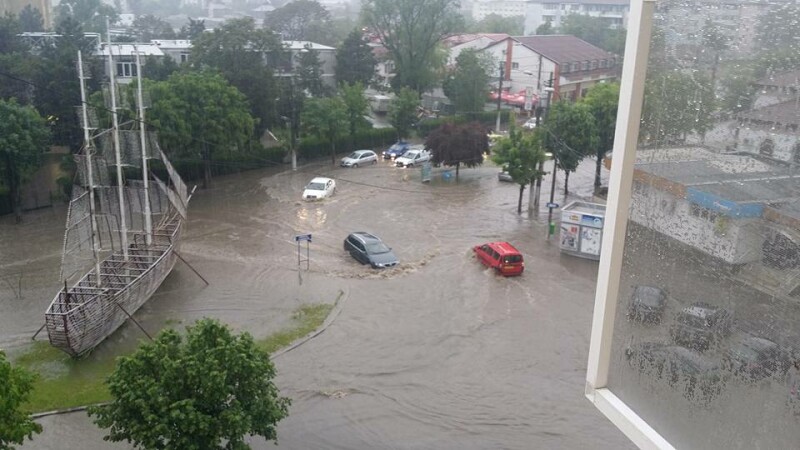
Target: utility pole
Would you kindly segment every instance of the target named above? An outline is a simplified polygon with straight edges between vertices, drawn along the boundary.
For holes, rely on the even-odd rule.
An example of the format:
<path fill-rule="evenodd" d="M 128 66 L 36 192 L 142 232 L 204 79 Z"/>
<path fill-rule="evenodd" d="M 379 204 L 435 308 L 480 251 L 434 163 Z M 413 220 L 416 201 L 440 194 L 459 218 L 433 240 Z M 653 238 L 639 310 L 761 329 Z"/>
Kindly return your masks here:
<path fill-rule="evenodd" d="M 550 195 L 550 199 L 548 205 L 548 223 L 547 239 L 549 240 L 550 236 L 554 233 L 553 213 L 554 205 L 554 197 L 556 185 L 557 166 L 558 162 L 557 161 L 556 152 L 553 152 L 553 167 L 551 188 Z M 551 107 L 551 103 L 553 90 L 553 72 L 550 72 L 550 77 L 546 84 L 545 90 L 547 93 L 547 100 L 545 112 L 545 118 L 549 117 L 549 111 Z M 537 183 L 540 190 L 541 178 Z M 543 169 L 543 161 L 540 167 Z"/>
<path fill-rule="evenodd" d="M 289 94 L 290 106 L 290 114 L 291 118 L 290 123 L 290 142 L 292 169 L 293 171 L 297 171 L 296 140 L 298 124 L 294 95 L 294 74 L 292 74 L 290 78 L 290 90 Z"/>
<path fill-rule="evenodd" d="M 499 135 L 500 132 L 501 120 L 501 97 L 503 84 L 504 72 L 504 63 L 505 62 L 501 61 L 499 67 L 499 84 L 497 94 L 497 108 L 496 131 Z"/>

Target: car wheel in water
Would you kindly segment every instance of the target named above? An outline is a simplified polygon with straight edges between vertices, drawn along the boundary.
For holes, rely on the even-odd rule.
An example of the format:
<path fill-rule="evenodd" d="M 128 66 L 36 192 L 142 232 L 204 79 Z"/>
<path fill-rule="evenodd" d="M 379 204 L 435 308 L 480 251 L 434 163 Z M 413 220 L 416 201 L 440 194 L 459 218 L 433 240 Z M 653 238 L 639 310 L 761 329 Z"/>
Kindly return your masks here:
<path fill-rule="evenodd" d="M 354 168 L 358 168 L 358 164 L 353 164 L 352 168 L 353 167 Z"/>

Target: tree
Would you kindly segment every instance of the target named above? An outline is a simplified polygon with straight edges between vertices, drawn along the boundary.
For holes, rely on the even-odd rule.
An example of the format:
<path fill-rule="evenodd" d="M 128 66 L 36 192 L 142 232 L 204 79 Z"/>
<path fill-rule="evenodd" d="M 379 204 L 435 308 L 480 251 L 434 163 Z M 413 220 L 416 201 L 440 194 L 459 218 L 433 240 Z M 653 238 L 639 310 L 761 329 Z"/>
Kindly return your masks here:
<path fill-rule="evenodd" d="M 20 105 L 12 98 L 10 101 L 0 100 L 0 166 L 4 169 L 3 174 L 10 192 L 11 201 L 17 222 L 21 222 L 21 185 L 40 167 L 41 155 L 45 151 L 49 136 L 49 131 L 44 120 L 34 108 Z"/>
<path fill-rule="evenodd" d="M 149 42 L 153 39 L 175 39 L 176 35 L 174 30 L 171 24 L 153 15 L 143 15 L 137 17 L 133 22 L 132 27 L 138 42 Z"/>
<path fill-rule="evenodd" d="M 389 52 L 396 68 L 396 75 L 392 80 L 393 86 L 397 91 L 402 87 L 409 87 L 419 93 L 423 92 L 435 84 L 435 73 L 431 65 L 436 62 L 435 54 L 437 46 L 442 39 L 456 29 L 459 23 L 458 0 L 364 0 L 362 4 L 363 19 L 372 32 L 376 33 L 382 44 Z"/>
<path fill-rule="evenodd" d="M 782 2 L 784 3 L 772 5 L 769 11 L 759 17 L 756 27 L 756 45 L 758 49 L 764 52 L 773 52 L 777 50 L 781 50 L 788 54 L 796 54 L 800 53 L 800 42 L 797 38 L 797 27 L 800 22 L 800 4 L 793 2 Z"/>
<path fill-rule="evenodd" d="M 506 17 L 495 14 L 489 14 L 475 24 L 472 28 L 473 32 L 488 33 L 504 33 L 513 36 L 519 36 L 523 35 L 524 29 L 524 22 L 525 18 L 523 15 L 510 17 Z"/>
<path fill-rule="evenodd" d="M 553 104 L 543 125 L 545 145 L 553 154 L 558 167 L 565 171 L 565 195 L 568 195 L 568 186 L 569 174 L 577 169 L 578 165 L 585 156 L 593 154 L 599 143 L 597 129 L 594 118 L 588 105 L 583 103 L 571 103 L 567 101 L 560 101 Z"/>
<path fill-rule="evenodd" d="M 715 107 L 715 97 L 711 89 L 709 78 L 698 72 L 687 74 L 674 72 L 661 72 L 647 78 L 645 86 L 645 96 L 640 133 L 644 140 L 656 141 L 664 143 L 674 143 L 683 141 L 689 133 L 704 133 L 713 126 L 714 119 L 712 112 Z"/>
<path fill-rule="evenodd" d="M 271 31 L 256 28 L 253 18 L 227 20 L 222 26 L 209 33 L 202 33 L 192 44 L 191 62 L 196 67 L 210 67 L 219 70 L 228 81 L 246 96 L 249 102 L 251 114 L 258 119 L 257 130 L 259 134 L 264 130 L 277 122 L 279 118 L 275 113 L 275 100 L 278 95 L 278 88 L 271 69 L 266 67 L 264 55 L 283 54 L 284 51 L 278 38 Z"/>
<path fill-rule="evenodd" d="M 85 31 L 98 32 L 106 32 L 106 19 L 113 24 L 119 19 L 118 13 L 114 7 L 104 3 L 102 0 L 61 0 L 58 5 L 54 8 L 56 15 L 56 24 L 58 24 L 67 18 L 71 18 L 81 26 Z"/>
<path fill-rule="evenodd" d="M 457 112 L 472 112 L 483 111 L 489 89 L 489 73 L 491 61 L 482 53 L 469 49 L 461 52 L 456 59 L 456 64 L 455 68 L 443 84 L 443 89 L 446 96 L 452 101 Z"/>
<path fill-rule="evenodd" d="M 620 55 L 624 54 L 624 49 L 626 33 L 624 29 L 610 29 L 607 21 L 600 17 L 596 17 L 580 14 L 570 14 L 562 19 L 562 25 L 559 29 L 559 34 L 573 35 L 589 43 L 615 54 Z"/>
<path fill-rule="evenodd" d="M 417 109 L 420 103 L 418 94 L 413 90 L 409 88 L 402 88 L 397 95 L 391 102 L 389 109 L 389 121 L 397 132 L 399 141 L 408 136 L 416 120 Z"/>
<path fill-rule="evenodd" d="M 464 124 L 456 124 L 448 122 L 443 124 L 438 128 L 430 133 L 426 139 L 425 146 L 432 150 L 432 161 L 437 164 L 456 167 L 456 180 L 458 181 L 460 164 L 470 168 L 483 164 L 483 155 L 489 151 L 488 137 L 484 126 L 476 122 Z"/>
<path fill-rule="evenodd" d="M 178 14 L 181 12 L 181 4 L 185 2 L 175 1 L 177 2 L 166 2 L 159 0 L 125 0 L 132 13 L 138 16 L 149 14 L 152 14 L 161 17 L 166 17 Z"/>
<path fill-rule="evenodd" d="M 265 27 L 281 35 L 284 40 L 291 40 L 319 42 L 328 31 L 331 19 L 330 13 L 318 2 L 314 0 L 294 0 L 266 14 L 264 21 Z"/>
<path fill-rule="evenodd" d="M 498 139 L 493 148 L 492 160 L 497 164 L 503 166 L 514 182 L 519 185 L 518 214 L 522 213 L 522 200 L 525 187 L 530 184 L 532 188 L 534 183 L 545 175 L 541 168 L 546 158 L 544 147 L 541 142 L 539 129 L 534 133 L 524 132 L 516 127 L 513 122 L 508 135 Z M 529 195 L 533 195 L 532 189 Z"/>
<path fill-rule="evenodd" d="M 148 113 L 148 120 L 159 132 L 159 139 L 163 148 L 170 149 L 181 156 L 200 156 L 204 166 L 204 189 L 211 186 L 211 167 L 216 155 L 246 152 L 252 144 L 255 121 L 250 115 L 245 96 L 221 76 L 210 72 L 176 72 L 164 82 L 146 82 L 151 94 L 152 105 Z"/>
<path fill-rule="evenodd" d="M 6 357 L 4 352 L 0 351 L 0 450 L 13 450 L 12 444 L 22 445 L 25 439 L 32 439 L 33 433 L 41 433 L 42 427 L 31 419 L 28 413 L 20 409 L 26 402 L 33 387 L 34 375 L 19 367 L 13 367 Z"/>
<path fill-rule="evenodd" d="M 337 82 L 351 84 L 361 82 L 364 86 L 368 86 L 372 81 L 375 75 L 375 67 L 377 62 L 371 50 L 359 29 L 353 29 L 336 52 L 336 59 L 337 63 L 335 71 Z"/>
<path fill-rule="evenodd" d="M 308 132 L 328 141 L 331 151 L 331 161 L 334 166 L 336 163 L 336 153 L 335 142 L 337 137 L 341 134 L 341 130 L 348 126 L 346 105 L 340 97 L 328 97 L 326 98 L 314 98 L 307 101 L 301 116 L 301 121 Z"/>
<path fill-rule="evenodd" d="M 170 57 L 160 57 L 153 55 L 148 55 L 144 61 L 142 72 L 142 76 L 148 79 L 156 81 L 164 81 L 168 79 L 171 74 L 179 70 L 179 65 Z"/>
<path fill-rule="evenodd" d="M 550 35 L 555 34 L 556 31 L 552 24 L 551 20 L 547 20 L 536 28 L 535 33 L 537 35 Z"/>
<path fill-rule="evenodd" d="M 187 25 L 182 26 L 177 36 L 184 39 L 194 40 L 203 34 L 205 30 L 205 20 L 200 20 L 202 19 L 195 20 L 190 17 L 189 16 Z"/>
<path fill-rule="evenodd" d="M 20 30 L 20 23 L 11 14 L 0 15 L 0 72 L 11 76 L 4 77 L 0 87 L 0 99 L 16 98 L 20 103 L 27 104 L 32 101 L 34 92 L 32 86 L 21 80 L 30 80 L 37 71 L 37 58 L 32 54 L 19 36 Z"/>
<path fill-rule="evenodd" d="M 297 57 L 297 66 L 296 73 L 299 87 L 314 97 L 324 96 L 328 90 L 322 80 L 322 63 L 319 58 L 319 52 L 312 48 L 311 44 L 306 44 L 303 51 L 300 52 Z"/>
<path fill-rule="evenodd" d="M 364 116 L 367 112 L 369 104 L 364 92 L 364 87 L 359 81 L 353 84 L 341 83 L 339 94 L 344 105 L 348 122 L 351 141 L 351 145 L 354 145 L 356 129 L 359 124 L 364 122 Z"/>
<path fill-rule="evenodd" d="M 597 158 L 594 185 L 596 189 L 600 187 L 601 183 L 601 175 L 602 161 L 607 152 L 611 151 L 613 147 L 616 125 L 616 121 L 619 98 L 620 87 L 618 83 L 603 83 L 596 85 L 589 89 L 588 93 L 581 101 L 587 105 L 594 119 L 598 136 L 598 143 L 595 149 L 594 156 Z"/>
<path fill-rule="evenodd" d="M 214 320 L 204 318 L 188 329 L 185 338 L 173 329 L 162 331 L 154 342 L 141 345 L 132 355 L 119 358 L 116 367 L 106 382 L 113 400 L 108 404 L 90 408 L 89 413 L 98 426 L 109 431 L 104 440 L 115 442 L 128 441 L 138 448 L 151 449 L 179 448 L 190 449 L 250 449 L 243 439 L 248 435 L 257 435 L 269 440 L 277 440 L 277 423 L 287 416 L 291 400 L 282 396 L 272 380 L 277 373 L 267 353 L 257 347 L 250 333 L 234 335 L 229 328 Z"/>
<path fill-rule="evenodd" d="M 20 11 L 19 16 L 20 29 L 24 32 L 39 32 L 44 31 L 44 22 L 43 17 L 39 9 L 32 6 L 33 5 L 28 4 Z"/>

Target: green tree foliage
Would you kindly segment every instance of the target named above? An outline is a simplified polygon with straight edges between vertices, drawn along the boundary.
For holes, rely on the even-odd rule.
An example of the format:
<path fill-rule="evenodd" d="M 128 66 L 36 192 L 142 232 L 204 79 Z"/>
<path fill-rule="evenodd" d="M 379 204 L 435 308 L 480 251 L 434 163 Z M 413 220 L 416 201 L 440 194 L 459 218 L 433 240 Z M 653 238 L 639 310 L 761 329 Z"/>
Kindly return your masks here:
<path fill-rule="evenodd" d="M 133 29 L 138 42 L 149 42 L 153 39 L 176 39 L 176 34 L 171 24 L 153 15 L 147 15 L 137 16 L 133 23 Z"/>
<path fill-rule="evenodd" d="M 204 187 L 210 187 L 212 166 L 215 155 L 247 152 L 251 148 L 255 121 L 250 114 L 245 96 L 226 81 L 222 76 L 208 72 L 176 72 L 164 82 L 147 82 L 152 97 L 152 105 L 148 112 L 148 119 L 159 132 L 159 138 L 162 148 L 184 157 L 200 156 L 204 164 Z"/>
<path fill-rule="evenodd" d="M 420 102 L 417 92 L 410 88 L 401 88 L 397 95 L 391 102 L 388 115 L 390 124 L 394 127 L 398 135 L 398 139 L 406 138 L 410 133 L 413 126 L 417 118 L 417 112 Z"/>
<path fill-rule="evenodd" d="M 541 180 L 545 173 L 541 169 L 546 157 L 546 153 L 542 144 L 539 130 L 533 133 L 524 132 L 513 125 L 508 135 L 498 139 L 492 149 L 493 153 L 492 159 L 495 163 L 504 167 L 511 177 L 513 181 L 519 185 L 518 214 L 522 213 L 522 200 L 525 187 L 530 183 L 531 187 L 537 180 Z"/>
<path fill-rule="evenodd" d="M 519 36 L 523 35 L 524 29 L 524 16 L 503 17 L 497 14 L 489 14 L 481 20 L 474 23 L 474 25 L 470 27 L 470 31 L 482 33 L 505 33 L 514 36 Z"/>
<path fill-rule="evenodd" d="M 430 133 L 425 140 L 425 147 L 431 149 L 432 155 L 432 161 L 437 164 L 456 167 L 456 181 L 459 176 L 459 169 L 462 164 L 469 168 L 475 167 L 483 163 L 483 155 L 489 151 L 489 142 L 485 127 L 477 122 L 462 124 L 446 123 Z"/>
<path fill-rule="evenodd" d="M 170 57 L 161 57 L 150 55 L 145 58 L 142 71 L 142 76 L 148 79 L 156 81 L 164 81 L 169 78 L 170 75 L 179 69 L 179 65 Z"/>
<path fill-rule="evenodd" d="M 377 34 L 381 42 L 389 52 L 396 68 L 396 76 L 391 80 L 396 91 L 403 87 L 409 87 L 421 94 L 436 83 L 435 68 L 437 46 L 443 38 L 458 28 L 460 17 L 457 11 L 458 0 L 364 0 L 362 4 L 363 21 Z"/>
<path fill-rule="evenodd" d="M 188 329 L 184 338 L 175 330 L 162 331 L 154 342 L 142 344 L 133 355 L 119 358 L 116 367 L 107 382 L 113 400 L 109 404 L 91 408 L 89 412 L 98 426 L 109 431 L 105 439 L 114 442 L 129 441 L 139 449 L 249 449 L 244 437 L 254 435 L 270 440 L 277 440 L 277 423 L 287 416 L 291 400 L 282 396 L 273 382 L 276 371 L 267 353 L 257 347 L 249 333 L 234 335 L 228 327 L 210 319 L 202 319 Z"/>
<path fill-rule="evenodd" d="M 573 103 L 566 101 L 557 101 L 550 109 L 543 125 L 544 139 L 545 145 L 554 156 L 558 167 L 565 171 L 565 195 L 568 194 L 568 186 L 569 174 L 575 171 L 584 157 L 594 154 L 599 143 L 596 123 L 589 106 L 584 103 Z"/>
<path fill-rule="evenodd" d="M 301 122 L 308 133 L 319 137 L 328 141 L 331 151 L 331 161 L 334 166 L 336 163 L 336 149 L 335 145 L 336 139 L 348 125 L 347 109 L 343 100 L 339 97 L 328 97 L 326 98 L 313 98 L 306 101 L 301 117 Z"/>
<path fill-rule="evenodd" d="M 359 29 L 353 29 L 336 52 L 336 76 L 337 82 L 351 84 L 360 82 L 367 87 L 375 77 L 375 67 L 377 62 L 366 40 Z"/>
<path fill-rule="evenodd" d="M 538 26 L 534 33 L 537 35 L 551 35 L 556 33 L 556 29 L 553 27 L 552 22 L 548 20 Z"/>
<path fill-rule="evenodd" d="M 339 95 L 345 107 L 351 141 L 351 145 L 354 145 L 355 136 L 358 126 L 364 122 L 364 117 L 367 113 L 369 103 L 364 91 L 364 87 L 359 81 L 353 84 L 341 83 L 339 91 Z"/>
<path fill-rule="evenodd" d="M 452 102 L 457 112 L 475 112 L 483 110 L 489 90 L 489 74 L 491 62 L 485 54 L 472 50 L 464 50 L 457 56 L 455 68 L 445 80 L 443 84 L 444 93 Z"/>
<path fill-rule="evenodd" d="M 34 94 L 33 87 L 21 80 L 30 80 L 37 69 L 37 64 L 38 59 L 33 56 L 18 35 L 21 31 L 19 22 L 10 14 L 0 16 L 0 72 L 10 75 L 10 77 L 3 77 L 3 81 L 0 85 L 0 99 L 16 98 L 21 103 L 27 104 L 31 102 Z"/>
<path fill-rule="evenodd" d="M 19 16 L 20 29 L 24 32 L 39 32 L 44 31 L 44 21 L 40 10 L 28 4 L 20 11 Z"/>
<path fill-rule="evenodd" d="M 13 367 L 6 357 L 4 352 L 0 351 L 0 450 L 10 450 L 14 448 L 11 444 L 22 445 L 25 439 L 32 439 L 33 433 L 41 433 L 42 427 L 31 419 L 28 413 L 22 410 L 22 405 L 26 402 L 33 387 L 35 376 L 19 367 Z"/>
<path fill-rule="evenodd" d="M 618 55 L 622 55 L 624 51 L 626 32 L 624 29 L 610 29 L 607 21 L 603 18 L 577 14 L 570 14 L 562 19 L 562 25 L 559 29 L 559 34 L 573 35 L 587 42 L 605 50 Z"/>
<path fill-rule="evenodd" d="M 178 37 L 184 39 L 188 39 L 193 41 L 198 38 L 204 33 L 205 29 L 205 20 L 199 19 L 195 20 L 190 17 L 189 16 L 187 25 L 182 26 L 178 34 Z"/>
<path fill-rule="evenodd" d="M 11 199 L 17 222 L 21 221 L 21 186 L 40 166 L 42 154 L 46 149 L 49 138 L 49 131 L 44 120 L 33 107 L 20 105 L 12 98 L 10 101 L 0 100 L 0 168 L 2 168 L 2 178 L 9 188 Z"/>
<path fill-rule="evenodd" d="M 323 84 L 322 75 L 322 63 L 319 58 L 319 52 L 312 48 L 311 44 L 306 44 L 305 48 L 296 56 L 297 64 L 295 71 L 299 87 L 313 97 L 319 97 L 325 95 L 328 91 L 327 87 Z"/>
<path fill-rule="evenodd" d="M 318 2 L 314 0 L 294 0 L 281 7 L 267 13 L 264 20 L 264 26 L 278 34 L 285 40 L 293 40 L 319 42 L 325 39 L 329 32 L 331 17 L 329 12 Z"/>
<path fill-rule="evenodd" d="M 595 85 L 591 88 L 581 102 L 587 105 L 594 119 L 596 127 L 598 142 L 593 153 L 597 160 L 594 184 L 595 188 L 599 188 L 601 183 L 601 173 L 602 161 L 606 154 L 613 149 L 618 105 L 619 99 L 620 87 L 618 83 L 603 83 Z"/>
<path fill-rule="evenodd" d="M 210 67 L 220 71 L 227 80 L 244 94 L 248 99 L 252 115 L 258 119 L 257 130 L 259 134 L 265 129 L 276 123 L 279 119 L 275 113 L 275 100 L 278 95 L 278 88 L 273 76 L 272 70 L 265 65 L 264 54 L 279 54 L 283 52 L 279 39 L 271 31 L 256 28 L 253 18 L 227 20 L 222 26 L 209 33 L 203 33 L 192 42 L 191 63 L 197 67 Z"/>
<path fill-rule="evenodd" d="M 777 4 L 773 4 L 768 12 L 759 17 L 756 27 L 756 45 L 758 49 L 764 52 L 779 52 L 789 54 L 796 54 L 800 53 L 800 40 L 797 39 L 797 30 L 800 23 L 800 4 L 793 2 L 782 2 Z"/>
<path fill-rule="evenodd" d="M 58 5 L 54 8 L 56 17 L 55 23 L 58 24 L 67 18 L 71 18 L 81 26 L 85 31 L 106 33 L 106 18 L 112 24 L 116 22 L 119 18 L 117 10 L 112 6 L 105 3 L 101 0 L 61 0 Z"/>
<path fill-rule="evenodd" d="M 710 78 L 698 72 L 689 74 L 674 71 L 657 73 L 648 77 L 645 86 L 645 96 L 640 133 L 643 139 L 663 143 L 674 143 L 683 141 L 689 133 L 704 133 L 712 127 L 714 119 L 712 113 L 715 108 L 715 97 L 710 86 Z"/>

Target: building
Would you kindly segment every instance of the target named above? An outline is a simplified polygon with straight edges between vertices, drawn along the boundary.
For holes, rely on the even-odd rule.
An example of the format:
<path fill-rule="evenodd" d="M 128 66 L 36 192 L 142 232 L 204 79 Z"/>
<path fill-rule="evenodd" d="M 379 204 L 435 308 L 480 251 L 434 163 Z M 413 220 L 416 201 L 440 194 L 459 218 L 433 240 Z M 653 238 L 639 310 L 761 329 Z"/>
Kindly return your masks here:
<path fill-rule="evenodd" d="M 324 84 L 329 87 L 336 88 L 335 72 L 336 62 L 336 49 L 331 47 L 320 44 L 307 41 L 283 41 L 283 47 L 288 52 L 291 63 L 290 67 L 284 66 L 278 67 L 278 75 L 287 74 L 286 72 L 289 68 L 293 72 L 298 66 L 301 53 L 306 52 L 310 49 L 316 51 L 321 65 L 321 77 Z"/>
<path fill-rule="evenodd" d="M 444 39 L 443 44 L 448 50 L 448 65 L 454 65 L 457 57 L 464 50 L 481 50 L 492 44 L 509 37 L 509 35 L 504 33 L 477 33 L 475 34 L 461 34 L 449 36 Z"/>
<path fill-rule="evenodd" d="M 17 15 L 27 6 L 38 9 L 42 16 L 45 29 L 49 29 L 53 27 L 52 0 L 0 0 L 0 15 L 10 14 Z"/>
<path fill-rule="evenodd" d="M 487 16 L 492 14 L 505 17 L 525 16 L 526 0 L 474 0 L 472 4 L 472 18 L 477 21 L 483 20 Z"/>
<path fill-rule="evenodd" d="M 536 96 L 543 99 L 549 97 L 545 89 L 552 77 L 553 83 L 551 95 L 552 99 L 576 100 L 584 96 L 589 88 L 598 83 L 616 80 L 619 72 L 618 57 L 576 37 L 564 35 L 543 35 L 539 36 L 510 37 L 490 45 L 484 49 L 495 61 L 503 62 L 504 85 L 514 92 L 531 89 Z"/>
<path fill-rule="evenodd" d="M 573 14 L 585 15 L 604 19 L 610 28 L 626 28 L 630 9 L 630 0 L 531 0 L 526 3 L 524 29 L 524 35 L 534 35 L 538 27 L 548 22 L 554 27 L 560 27 L 564 18 L 568 15 Z"/>
<path fill-rule="evenodd" d="M 159 39 L 157 40 L 151 40 L 151 43 L 155 45 L 167 56 L 171 57 L 176 63 L 180 64 L 188 62 L 191 52 L 192 45 L 190 40 L 165 40 Z"/>
<path fill-rule="evenodd" d="M 137 74 L 136 58 L 137 54 L 140 56 L 140 63 L 144 65 L 146 56 L 162 57 L 166 56 L 159 46 L 153 43 L 112 43 L 110 46 L 105 43 L 101 43 L 93 55 L 103 58 L 106 78 L 108 75 L 108 59 L 110 54 L 113 58 L 116 81 L 122 84 L 130 83 L 136 78 Z"/>

